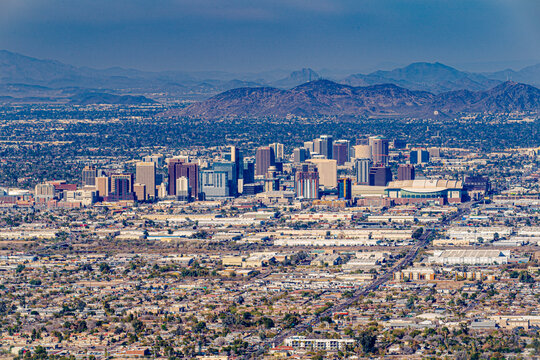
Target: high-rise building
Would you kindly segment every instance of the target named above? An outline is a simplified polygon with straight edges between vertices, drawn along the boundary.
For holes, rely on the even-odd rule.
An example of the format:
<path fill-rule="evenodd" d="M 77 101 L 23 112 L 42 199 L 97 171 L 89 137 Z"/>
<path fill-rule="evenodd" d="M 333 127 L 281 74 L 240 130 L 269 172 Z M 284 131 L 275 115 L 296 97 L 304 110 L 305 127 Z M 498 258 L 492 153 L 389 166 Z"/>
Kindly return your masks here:
<path fill-rule="evenodd" d="M 415 178 L 415 169 L 413 165 L 409 164 L 400 164 L 398 168 L 398 173 L 397 180 L 401 181 L 404 180 L 414 180 Z"/>
<path fill-rule="evenodd" d="M 247 184 L 253 184 L 255 180 L 255 164 L 253 160 L 245 159 L 243 163 L 243 173 L 244 185 Z"/>
<path fill-rule="evenodd" d="M 386 186 L 392 179 L 392 173 L 390 167 L 382 165 L 379 165 L 371 167 L 369 175 L 369 186 Z"/>
<path fill-rule="evenodd" d="M 324 155 L 328 159 L 333 159 L 333 136 L 329 135 L 323 135 L 319 137 L 321 142 L 320 145 L 320 154 Z"/>
<path fill-rule="evenodd" d="M 196 199 L 199 191 L 198 187 L 199 177 L 198 165 L 194 163 L 186 163 L 181 159 L 170 159 L 168 167 L 169 183 L 169 195 L 177 196 L 176 189 L 176 179 L 183 176 L 188 178 L 191 190 L 191 196 Z"/>
<path fill-rule="evenodd" d="M 295 189 L 296 197 L 307 199 L 318 199 L 319 195 L 319 176 L 317 168 L 314 164 L 301 164 L 296 167 L 295 178 Z"/>
<path fill-rule="evenodd" d="M 369 142 L 371 147 L 372 157 L 374 164 L 388 165 L 389 161 L 389 140 L 385 139 L 380 136 L 369 137 Z"/>
<path fill-rule="evenodd" d="M 156 186 L 156 162 L 138 162 L 136 165 L 136 183 L 145 185 L 146 200 L 155 198 Z M 144 200 L 138 197 L 139 201 Z"/>
<path fill-rule="evenodd" d="M 151 162 L 155 163 L 157 168 L 161 168 L 163 165 L 163 158 L 164 158 L 162 154 L 152 154 L 154 155 L 149 155 L 144 157 L 143 160 L 145 162 Z"/>
<path fill-rule="evenodd" d="M 228 173 L 227 171 L 205 170 L 200 171 L 200 183 L 201 187 L 200 191 L 204 194 L 205 199 L 228 197 L 230 196 L 230 189 L 229 184 Z"/>
<path fill-rule="evenodd" d="M 353 147 L 354 151 L 354 157 L 358 159 L 372 159 L 371 146 L 369 145 L 363 144 L 359 144 L 361 145 L 356 145 Z"/>
<path fill-rule="evenodd" d="M 111 187 L 108 195 L 113 194 L 117 194 L 132 193 L 133 191 L 133 174 L 112 174 L 111 177 Z M 126 182 L 122 182 L 120 186 L 127 186 L 127 190 L 122 189 L 123 192 L 118 192 L 116 188 L 117 181 L 115 181 L 119 179 L 123 179 L 127 181 Z"/>
<path fill-rule="evenodd" d="M 310 154 L 315 152 L 314 143 L 313 141 L 305 141 L 303 147 L 308 150 Z"/>
<path fill-rule="evenodd" d="M 177 197 L 181 200 L 188 201 L 191 197 L 191 190 L 189 184 L 189 180 L 187 177 L 183 176 L 176 179 L 176 193 Z"/>
<path fill-rule="evenodd" d="M 95 186 L 95 179 L 97 176 L 97 168 L 94 166 L 85 166 L 82 171 L 82 183 L 83 187 L 86 186 Z"/>
<path fill-rule="evenodd" d="M 409 163 L 412 164 L 422 164 L 429 163 L 429 153 L 428 151 L 424 149 L 418 148 L 419 149 L 414 149 L 410 152 Z"/>
<path fill-rule="evenodd" d="M 110 189 L 110 178 L 106 176 L 96 177 L 96 188 L 98 192 L 99 197 L 103 198 L 109 195 Z"/>
<path fill-rule="evenodd" d="M 352 182 L 350 178 L 342 178 L 338 180 L 338 198 L 340 199 L 344 199 L 348 200 L 352 199 Z"/>
<path fill-rule="evenodd" d="M 343 165 L 350 160 L 349 153 L 349 141 L 347 140 L 337 140 L 333 145 L 333 160 L 334 158 L 337 162 L 338 167 L 339 166 Z"/>
<path fill-rule="evenodd" d="M 214 162 L 212 166 L 213 171 L 221 172 L 227 172 L 227 178 L 229 190 L 229 196 L 236 196 L 238 189 L 238 174 L 235 162 L 228 162 L 222 161 L 224 162 Z"/>
<path fill-rule="evenodd" d="M 133 190 L 137 201 L 144 201 L 148 199 L 149 198 L 147 192 L 146 184 L 135 183 L 133 187 Z"/>
<path fill-rule="evenodd" d="M 336 160 L 328 159 L 309 159 L 308 162 L 316 165 L 318 171 L 319 177 L 319 185 L 330 188 L 335 188 L 337 185 L 337 164 Z"/>
<path fill-rule="evenodd" d="M 269 145 L 274 151 L 276 161 L 280 161 L 284 159 L 284 145 L 280 143 L 273 143 Z"/>
<path fill-rule="evenodd" d="M 322 155 L 326 157 L 326 155 L 323 155 L 322 152 L 322 140 L 319 138 L 313 140 L 313 152 L 311 153 Z"/>
<path fill-rule="evenodd" d="M 364 158 L 366 159 L 356 159 L 355 163 L 356 175 L 356 183 L 360 185 L 369 185 L 369 175 L 372 164 L 372 161 L 368 158 Z"/>
<path fill-rule="evenodd" d="M 306 161 L 308 157 L 308 150 L 305 148 L 295 148 L 293 151 L 293 162 L 296 163 L 302 163 Z"/>
<path fill-rule="evenodd" d="M 275 156 L 273 148 L 268 146 L 263 147 L 259 147 L 256 152 L 256 166 L 255 168 L 257 176 L 264 176 L 268 170 L 269 166 L 275 166 Z"/>
<path fill-rule="evenodd" d="M 34 197 L 37 203 L 38 202 L 46 202 L 53 199 L 55 196 L 55 188 L 53 184 L 47 183 L 43 183 L 41 184 L 37 184 L 35 187 Z"/>
<path fill-rule="evenodd" d="M 135 196 L 133 192 L 133 183 L 131 174 L 115 174 L 111 176 L 111 192 L 105 198 L 106 201 L 135 200 Z"/>

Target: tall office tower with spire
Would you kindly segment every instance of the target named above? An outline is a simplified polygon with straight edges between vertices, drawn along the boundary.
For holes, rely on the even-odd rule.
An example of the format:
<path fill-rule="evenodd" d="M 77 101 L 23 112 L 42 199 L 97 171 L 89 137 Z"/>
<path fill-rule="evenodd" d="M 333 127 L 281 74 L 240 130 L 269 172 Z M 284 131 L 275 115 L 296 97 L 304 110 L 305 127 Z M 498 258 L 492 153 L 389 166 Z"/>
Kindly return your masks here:
<path fill-rule="evenodd" d="M 369 144 L 371 148 L 372 156 L 373 161 L 375 164 L 388 165 L 389 161 L 389 140 L 385 139 L 381 136 L 374 136 L 369 138 Z"/>
<path fill-rule="evenodd" d="M 255 173 L 258 176 L 265 176 L 270 166 L 275 166 L 276 161 L 275 160 L 275 156 L 273 148 L 268 146 L 263 147 L 259 147 L 256 152 L 256 156 Z"/>
<path fill-rule="evenodd" d="M 156 192 L 156 162 L 138 162 L 136 165 L 136 178 L 135 182 L 138 184 L 143 184 L 146 186 L 145 191 L 145 199 L 140 199 L 138 195 L 138 200 L 147 200 L 155 198 Z"/>

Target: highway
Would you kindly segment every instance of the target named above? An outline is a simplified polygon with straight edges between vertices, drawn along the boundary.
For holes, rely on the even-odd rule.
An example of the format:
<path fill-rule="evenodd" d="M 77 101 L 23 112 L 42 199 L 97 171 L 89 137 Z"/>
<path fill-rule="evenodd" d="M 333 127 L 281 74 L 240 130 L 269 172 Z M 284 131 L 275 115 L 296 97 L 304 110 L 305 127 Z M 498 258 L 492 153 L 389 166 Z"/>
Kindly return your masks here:
<path fill-rule="evenodd" d="M 329 316 L 336 312 L 342 312 L 358 300 L 371 292 L 376 290 L 383 284 L 392 279 L 395 273 L 404 269 L 411 265 L 421 249 L 425 248 L 429 243 L 434 230 L 429 229 L 424 231 L 416 243 L 396 265 L 384 273 L 367 286 L 356 290 L 353 296 L 329 308 L 323 312 L 300 323 L 295 327 L 291 329 L 284 329 L 274 337 L 258 344 L 254 344 L 247 348 L 246 353 L 242 358 L 247 359 L 258 358 L 268 349 L 272 346 L 282 344 L 286 338 L 297 335 L 321 322 L 322 318 Z M 445 226 L 469 212 L 471 207 L 478 202 L 467 202 L 459 205 L 457 212 L 439 223 L 440 226 Z"/>

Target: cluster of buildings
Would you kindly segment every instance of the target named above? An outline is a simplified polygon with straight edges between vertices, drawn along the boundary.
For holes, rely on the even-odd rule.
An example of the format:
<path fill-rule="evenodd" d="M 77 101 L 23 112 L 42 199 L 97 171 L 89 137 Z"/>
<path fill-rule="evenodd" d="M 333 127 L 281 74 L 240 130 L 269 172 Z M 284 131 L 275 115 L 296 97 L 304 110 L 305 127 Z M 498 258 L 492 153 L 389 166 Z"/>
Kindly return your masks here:
<path fill-rule="evenodd" d="M 50 207 L 86 207 L 98 202 L 108 203 L 151 202 L 159 200 L 191 201 L 233 199 L 242 196 L 255 196 L 259 194 L 270 201 L 290 202 L 294 199 L 317 200 L 337 206 L 387 204 L 436 203 L 459 203 L 468 197 L 480 198 L 489 192 L 490 186 L 488 179 L 477 176 L 460 180 L 418 175 L 415 166 L 426 166 L 431 158 L 438 159 L 442 156 L 438 148 L 406 148 L 406 144 L 399 140 L 390 141 L 380 136 L 373 136 L 358 141 L 353 147 L 348 140 L 335 140 L 329 135 L 323 135 L 286 154 L 284 144 L 276 143 L 256 148 L 254 156 L 248 157 L 233 145 L 224 150 L 216 157 L 186 155 L 166 157 L 160 154 L 145 156 L 142 160 L 126 164 L 123 170 L 105 170 L 93 165 L 86 165 L 82 171 L 80 184 L 69 184 L 64 181 L 49 181 L 36 185 L 33 196 L 29 193 L 15 196 L 0 193 L 0 201 L 20 204 L 30 201 Z"/>

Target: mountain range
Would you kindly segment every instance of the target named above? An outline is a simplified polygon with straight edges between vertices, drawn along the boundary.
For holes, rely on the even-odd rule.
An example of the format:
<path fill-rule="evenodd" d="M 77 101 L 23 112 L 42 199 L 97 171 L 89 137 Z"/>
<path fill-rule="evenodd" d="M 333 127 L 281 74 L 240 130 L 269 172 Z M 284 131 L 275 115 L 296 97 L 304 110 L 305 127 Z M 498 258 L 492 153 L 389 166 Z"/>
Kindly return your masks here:
<path fill-rule="evenodd" d="M 326 80 L 315 80 L 287 90 L 269 87 L 247 88 L 233 89 L 217 95 L 205 101 L 195 103 L 183 109 L 169 111 L 166 116 L 175 116 L 208 119 L 228 117 L 243 118 L 270 117 L 285 117 L 292 115 L 301 117 L 316 116 L 378 116 L 382 117 L 393 116 L 415 117 L 420 116 L 450 116 L 456 113 L 506 113 L 518 111 L 536 112 L 540 111 L 540 90 L 534 86 L 512 82 L 504 82 L 488 90 L 473 91 L 467 90 L 459 90 L 436 94 L 424 91 L 411 90 L 392 84 L 373 85 L 362 87 L 349 86 Z"/>
<path fill-rule="evenodd" d="M 306 68 L 291 72 L 277 70 L 255 73 L 232 73 L 216 71 L 202 72 L 163 71 L 155 72 L 117 67 L 105 69 L 95 69 L 87 67 L 77 67 L 53 60 L 43 60 L 0 49 L 0 102 L 51 102 L 86 103 L 94 101 L 145 102 L 159 101 L 164 103 L 181 100 L 204 100 L 228 90 L 251 88 L 260 88 L 260 92 L 273 91 L 269 88 L 294 92 L 295 88 L 305 83 L 320 80 L 324 77 L 312 69 Z M 338 84 L 349 86 L 353 88 L 390 84 L 413 91 L 428 92 L 435 95 L 456 91 L 481 92 L 490 90 L 508 80 L 540 86 L 540 64 L 517 71 L 509 69 L 491 73 L 474 73 L 462 71 L 440 63 L 417 62 L 404 67 L 388 71 L 379 70 L 366 74 L 339 75 L 326 71 L 324 78 Z M 121 98 L 134 95 L 138 98 Z"/>

